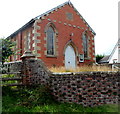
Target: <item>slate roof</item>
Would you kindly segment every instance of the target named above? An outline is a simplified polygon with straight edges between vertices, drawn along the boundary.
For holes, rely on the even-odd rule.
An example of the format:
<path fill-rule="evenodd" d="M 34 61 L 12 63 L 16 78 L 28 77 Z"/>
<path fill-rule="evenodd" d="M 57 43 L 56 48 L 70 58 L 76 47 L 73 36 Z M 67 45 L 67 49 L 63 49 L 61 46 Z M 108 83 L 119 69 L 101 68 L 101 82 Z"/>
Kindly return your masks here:
<path fill-rule="evenodd" d="M 115 51 L 119 45 L 120 39 L 119 39 L 116 44 L 110 55 L 108 56 L 103 57 L 99 62 L 100 63 L 109 63 L 110 59 L 111 59 L 115 52 Z"/>
<path fill-rule="evenodd" d="M 65 5 L 71 5 L 74 9 L 80 16 L 83 20 L 88 26 L 94 35 L 96 35 L 96 34 L 92 28 L 90 26 L 85 20 L 82 16 L 73 5 L 70 1 L 68 1 L 64 3 L 46 12 L 32 19 L 27 23 L 19 29 L 12 34 L 8 37 L 7 38 L 13 37 L 15 35 L 20 31 L 24 29 L 30 25 L 31 24 L 35 22 L 35 20 L 37 20 L 46 15 L 52 12 L 52 11 L 56 11 L 55 10 L 60 8 L 64 6 Z"/>
<path fill-rule="evenodd" d="M 74 5 L 70 2 L 66 2 L 62 4 L 46 12 L 34 18 L 36 21 L 36 19 L 40 19 L 41 17 L 46 15 L 57 9 L 59 9 L 59 8 L 64 6 L 65 5 L 69 4 L 70 5 Z"/>
<path fill-rule="evenodd" d="M 97 63 L 108 63 L 109 61 L 109 59 L 110 55 L 104 57 Z"/>

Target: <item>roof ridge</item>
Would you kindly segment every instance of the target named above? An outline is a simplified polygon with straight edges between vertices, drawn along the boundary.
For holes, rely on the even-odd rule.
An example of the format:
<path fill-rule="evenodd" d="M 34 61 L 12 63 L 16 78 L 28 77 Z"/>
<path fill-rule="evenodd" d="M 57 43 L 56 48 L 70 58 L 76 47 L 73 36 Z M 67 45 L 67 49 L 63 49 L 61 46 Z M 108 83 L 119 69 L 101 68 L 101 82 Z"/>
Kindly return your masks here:
<path fill-rule="evenodd" d="M 15 34 L 24 28 L 28 26 L 28 24 L 29 24 L 39 19 L 44 16 L 57 9 L 64 6 L 64 5 L 68 5 L 67 4 L 72 6 L 74 9 L 79 15 L 82 19 L 88 26 L 90 30 L 91 30 L 94 35 L 96 35 L 96 34 L 92 28 L 90 26 L 85 20 L 83 17 L 74 6 L 70 0 L 67 1 L 55 7 L 50 10 L 49 10 L 44 13 L 40 15 L 35 17 L 35 18 L 32 19 L 24 25 L 19 29 L 13 33 L 8 37 L 6 38 L 8 38 Z"/>
<path fill-rule="evenodd" d="M 70 0 L 67 1 L 61 4 L 56 7 L 52 8 L 52 9 L 47 11 L 44 13 L 40 15 L 35 17 L 34 20 L 40 19 L 41 17 L 46 15 L 55 10 L 61 7 L 64 7 L 62 6 L 69 4 L 67 5 L 72 5 L 72 6 L 74 9 L 80 16 L 83 20 L 84 22 L 85 20 L 85 22 L 93 33 L 95 36 L 96 34 L 94 31 L 83 17 L 74 6 Z"/>
<path fill-rule="evenodd" d="M 34 18 L 35 19 L 41 19 L 39 18 L 57 9 L 58 8 L 59 8 L 67 4 L 73 4 L 69 1 L 67 1 L 55 7 L 50 10 L 46 11 L 46 12 L 39 15 Z"/>

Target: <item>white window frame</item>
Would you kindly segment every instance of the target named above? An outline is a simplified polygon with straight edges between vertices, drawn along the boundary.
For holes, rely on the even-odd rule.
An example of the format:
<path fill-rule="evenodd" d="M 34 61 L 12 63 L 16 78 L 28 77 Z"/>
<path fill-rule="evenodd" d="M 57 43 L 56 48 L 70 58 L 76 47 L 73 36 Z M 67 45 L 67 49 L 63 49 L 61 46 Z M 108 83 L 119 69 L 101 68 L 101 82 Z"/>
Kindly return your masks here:
<path fill-rule="evenodd" d="M 79 62 L 84 62 L 84 54 L 79 54 Z"/>

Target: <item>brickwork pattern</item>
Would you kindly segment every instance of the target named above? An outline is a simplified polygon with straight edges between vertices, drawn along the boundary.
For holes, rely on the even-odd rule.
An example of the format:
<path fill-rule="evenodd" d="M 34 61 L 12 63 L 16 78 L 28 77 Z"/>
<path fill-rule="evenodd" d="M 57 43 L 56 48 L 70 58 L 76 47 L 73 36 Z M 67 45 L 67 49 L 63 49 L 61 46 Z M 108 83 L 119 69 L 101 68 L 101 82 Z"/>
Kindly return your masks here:
<path fill-rule="evenodd" d="M 54 95 L 55 99 L 61 102 L 65 102 L 81 104 L 84 106 L 93 106 L 105 104 L 113 104 L 118 103 L 118 96 L 120 96 L 120 90 L 119 85 L 120 85 L 119 81 L 120 77 L 120 72 L 91 72 L 71 73 L 51 73 L 40 59 L 32 58 L 31 58 L 26 55 L 26 58 L 24 55 L 22 58 L 22 62 L 16 62 L 17 64 L 12 65 L 12 67 L 14 70 L 21 69 L 21 75 L 23 78 L 23 84 L 26 85 L 45 85 L 49 86 L 52 94 Z"/>
<path fill-rule="evenodd" d="M 3 71 L 4 69 L 6 73 L 12 73 L 14 72 L 18 73 L 16 72 L 21 72 L 22 66 L 22 61 L 16 61 L 14 62 L 7 62 L 4 64 Z"/>
<path fill-rule="evenodd" d="M 95 62 L 95 50 L 94 39 L 95 33 L 94 35 L 91 29 L 80 14 L 79 13 L 71 4 L 66 4 L 64 5 L 56 8 L 52 11 L 48 13 L 47 13 L 41 17 L 39 17 L 32 23 L 25 28 L 21 30 L 17 33 L 13 35 L 12 35 L 10 39 L 13 41 L 17 41 L 17 49 L 21 49 L 20 50 L 19 54 L 16 55 L 17 60 L 12 55 L 10 61 L 20 60 L 20 56 L 26 51 L 26 43 L 27 33 L 30 33 L 30 40 L 29 38 L 30 44 L 30 50 L 36 54 L 36 56 L 38 59 L 42 59 L 48 67 L 55 66 L 65 66 L 65 47 L 67 47 L 66 44 L 70 41 L 75 45 L 74 50 L 76 52 L 76 65 L 79 66 L 83 64 L 90 64 Z M 55 56 L 51 56 L 47 55 L 47 44 L 46 31 L 45 33 L 46 27 L 49 25 L 54 25 L 53 27 L 55 31 L 55 52 Z M 79 54 L 84 54 L 83 49 L 82 40 L 82 36 L 85 31 L 87 31 L 87 35 L 89 36 L 88 41 L 89 39 L 88 45 L 88 49 L 89 57 L 82 62 L 79 62 Z M 71 17 L 68 17 L 68 13 L 69 15 Z"/>
<path fill-rule="evenodd" d="M 32 58 L 31 59 L 27 59 L 23 60 L 22 72 L 23 78 L 23 84 L 26 85 L 44 85 L 48 84 L 49 75 L 50 75 L 49 71 L 47 69 L 44 65 L 42 61 L 39 59 L 40 60 Z"/>
<path fill-rule="evenodd" d="M 112 103 L 110 104 L 117 103 L 118 103 L 118 78 L 120 78 L 120 72 L 116 73 L 110 72 L 88 72 L 90 73 L 85 72 L 87 73 L 82 73 L 72 74 L 74 73 L 68 74 L 56 74 L 50 77 L 50 81 L 51 89 L 53 94 L 56 98 L 57 100 L 61 102 L 65 102 L 81 104 L 85 106 L 93 106 L 98 105 Z"/>
<path fill-rule="evenodd" d="M 50 87 L 52 95 L 53 94 L 55 98 L 55 99 L 61 102 L 65 102 L 81 104 L 85 106 L 94 106 L 98 105 L 107 104 L 112 103 L 110 104 L 118 103 L 118 89 L 119 85 L 120 72 L 90 72 L 72 73 L 61 73 L 57 74 L 49 72 L 45 65 L 44 64 L 41 60 L 32 58 L 33 59 L 27 59 L 23 60 L 23 73 L 25 76 L 23 79 L 23 83 L 29 85 L 39 85 L 37 84 L 43 85 L 47 85 Z"/>

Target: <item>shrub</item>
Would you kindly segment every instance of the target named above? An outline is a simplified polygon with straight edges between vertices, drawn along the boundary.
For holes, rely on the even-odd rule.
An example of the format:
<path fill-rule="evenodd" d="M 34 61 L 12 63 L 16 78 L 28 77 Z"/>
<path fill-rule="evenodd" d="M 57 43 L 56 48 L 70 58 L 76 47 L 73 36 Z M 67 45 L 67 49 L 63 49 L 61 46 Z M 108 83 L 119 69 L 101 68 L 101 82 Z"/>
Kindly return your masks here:
<path fill-rule="evenodd" d="M 25 98 L 24 101 L 22 101 L 21 105 L 30 106 L 32 105 L 33 106 L 41 105 L 48 104 L 54 101 L 55 101 L 52 95 L 51 94 L 50 90 L 48 86 L 31 86 L 33 87 L 29 86 L 31 87 L 27 87 L 23 89 L 25 90 L 21 91 L 21 97 L 24 97 Z"/>

